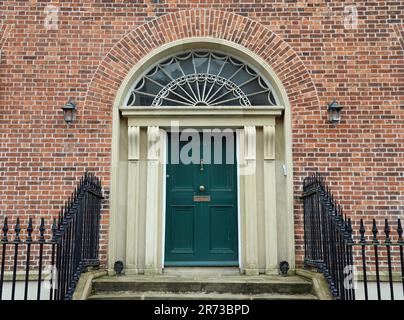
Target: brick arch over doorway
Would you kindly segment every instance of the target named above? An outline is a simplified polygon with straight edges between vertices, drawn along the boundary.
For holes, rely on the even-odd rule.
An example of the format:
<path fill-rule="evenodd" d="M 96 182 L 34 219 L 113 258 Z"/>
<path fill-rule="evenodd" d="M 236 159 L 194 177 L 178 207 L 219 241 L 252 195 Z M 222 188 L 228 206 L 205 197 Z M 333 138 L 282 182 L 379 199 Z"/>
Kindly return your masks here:
<path fill-rule="evenodd" d="M 315 86 L 305 65 L 298 55 L 289 44 L 265 26 L 244 16 L 222 11 L 202 10 L 186 10 L 162 16 L 129 32 L 108 52 L 95 73 L 86 95 L 84 107 L 82 114 L 90 119 L 105 119 L 108 123 L 111 119 L 112 107 L 116 101 L 118 92 L 126 76 L 135 65 L 152 51 L 171 42 L 196 37 L 208 37 L 228 41 L 240 45 L 253 52 L 266 62 L 272 69 L 284 87 L 291 107 L 292 136 L 303 131 L 306 118 L 320 117 L 319 101 Z M 304 159 L 297 157 L 294 161 L 294 195 L 299 189 L 303 173 Z M 295 230 L 302 229 L 302 222 L 299 204 L 295 202 Z M 301 232 L 295 232 L 297 244 L 302 243 Z M 297 256 L 302 254 L 301 250 L 297 248 Z M 295 147 L 292 152 L 300 153 Z M 108 126 L 111 135 L 112 126 Z M 106 187 L 110 181 L 105 181 Z"/>
<path fill-rule="evenodd" d="M 286 90 L 292 108 L 298 110 L 301 117 L 320 110 L 316 89 L 308 71 L 303 62 L 291 46 L 280 37 L 265 26 L 251 19 L 232 13 L 221 11 L 203 9 L 182 11 L 162 16 L 129 32 L 120 40 L 114 46 L 107 54 L 96 71 L 87 93 L 85 107 L 88 115 L 111 112 L 111 106 L 116 96 L 117 91 L 126 75 L 136 63 L 151 51 L 172 41 L 195 37 L 210 37 L 230 41 L 245 47 L 258 55 L 269 64 L 281 81 Z"/>

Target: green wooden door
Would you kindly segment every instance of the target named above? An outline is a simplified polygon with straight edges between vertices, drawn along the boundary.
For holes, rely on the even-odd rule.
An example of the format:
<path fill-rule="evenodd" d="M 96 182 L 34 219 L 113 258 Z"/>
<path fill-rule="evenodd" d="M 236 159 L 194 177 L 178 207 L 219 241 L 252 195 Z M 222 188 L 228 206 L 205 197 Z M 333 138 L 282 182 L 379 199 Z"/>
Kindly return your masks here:
<path fill-rule="evenodd" d="M 235 135 L 231 135 L 231 139 L 222 138 L 217 140 L 221 146 L 214 148 L 214 137 L 209 138 L 211 147 L 207 147 L 207 140 L 204 141 L 200 133 L 200 160 L 205 157 L 205 164 L 197 161 L 187 164 L 172 161 L 171 148 L 171 135 L 168 134 L 168 163 L 166 169 L 166 220 L 165 243 L 165 266 L 238 266 L 237 186 L 237 170 L 235 154 Z M 179 141 L 180 151 L 188 141 Z M 229 158 L 230 152 L 233 161 L 226 159 L 226 150 Z M 209 148 L 211 161 L 206 161 L 209 154 Z M 221 148 L 221 156 L 217 151 Z M 188 153 L 192 155 L 192 150 Z"/>

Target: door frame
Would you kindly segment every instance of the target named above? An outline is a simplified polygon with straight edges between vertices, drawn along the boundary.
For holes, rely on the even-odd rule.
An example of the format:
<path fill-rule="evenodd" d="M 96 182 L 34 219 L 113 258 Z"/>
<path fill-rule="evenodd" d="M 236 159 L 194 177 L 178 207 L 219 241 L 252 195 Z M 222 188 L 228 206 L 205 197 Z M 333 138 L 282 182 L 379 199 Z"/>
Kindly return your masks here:
<path fill-rule="evenodd" d="M 166 221 L 167 193 L 167 189 L 166 168 L 168 161 L 168 137 L 167 133 L 171 130 L 163 129 L 163 147 L 164 153 L 163 157 L 164 161 L 162 178 L 163 198 L 162 215 L 162 238 L 161 255 L 162 259 L 161 261 L 162 269 L 167 268 L 165 265 L 165 245 Z M 237 235 L 238 243 L 237 241 L 238 259 L 238 268 L 243 269 L 241 253 L 241 213 L 240 208 L 241 204 L 240 199 L 240 181 L 239 172 L 240 174 L 239 165 L 239 140 L 240 135 L 237 130 L 235 134 L 236 138 L 235 142 L 236 172 L 237 204 Z M 195 130 L 200 131 L 205 128 L 194 128 Z M 219 128 L 218 129 L 226 128 L 225 127 Z M 170 268 L 171 266 L 167 267 Z"/>
<path fill-rule="evenodd" d="M 232 107 L 224 106 L 206 107 L 195 110 L 187 107 L 121 108 L 122 116 L 127 117 L 128 135 L 127 141 L 129 158 L 128 177 L 128 191 L 127 206 L 133 211 L 128 211 L 127 218 L 130 223 L 126 224 L 128 241 L 144 241 L 144 255 L 145 267 L 140 269 L 133 268 L 134 272 L 150 274 L 162 273 L 161 254 L 160 246 L 163 227 L 161 213 L 165 204 L 163 200 L 163 188 L 162 176 L 164 164 L 163 153 L 158 151 L 167 149 L 161 145 L 164 131 L 168 128 L 190 127 L 195 128 L 225 128 L 238 129 L 241 137 L 238 150 L 239 168 L 239 182 L 240 238 L 239 248 L 243 266 L 241 270 L 247 274 L 257 274 L 263 270 L 272 274 L 276 272 L 277 258 L 277 221 L 276 205 L 272 205 L 276 200 L 275 133 L 276 117 L 281 116 L 284 106 L 272 106 Z M 269 218 L 262 222 L 267 230 L 263 235 L 268 249 L 259 257 L 258 233 L 258 215 L 264 213 Z M 133 233 L 132 228 L 139 224 L 131 222 L 134 215 L 141 218 L 142 214 L 145 223 L 144 236 Z M 267 178 L 263 189 L 257 190 L 257 179 L 263 179 L 261 175 L 257 178 L 256 165 L 263 163 Z M 147 188 L 140 191 L 143 195 L 134 194 L 134 186 L 140 187 L 140 179 L 145 179 L 147 174 Z M 272 203 L 266 203 L 264 208 L 257 197 L 259 192 L 264 193 L 262 197 Z M 259 148 L 256 143 L 257 135 L 257 128 L 261 128 L 261 144 Z M 266 258 L 267 269 L 259 268 L 261 258 Z M 126 250 L 132 255 L 127 255 L 127 259 L 137 256 L 131 252 L 132 248 L 127 245 Z M 139 172 L 139 163 L 143 169 L 140 173 L 143 178 L 134 172 Z M 132 200 L 135 196 L 141 198 L 135 204 Z M 257 159 L 257 151 L 262 155 Z M 245 219 L 247 209 L 249 218 Z M 268 132 L 262 136 L 262 130 Z"/>

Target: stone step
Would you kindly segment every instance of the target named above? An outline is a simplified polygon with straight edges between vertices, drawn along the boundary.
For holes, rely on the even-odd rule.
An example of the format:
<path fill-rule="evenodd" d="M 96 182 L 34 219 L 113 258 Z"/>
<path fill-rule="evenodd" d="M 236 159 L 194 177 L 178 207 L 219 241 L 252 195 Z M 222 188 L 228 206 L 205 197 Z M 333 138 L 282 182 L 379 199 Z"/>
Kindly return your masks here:
<path fill-rule="evenodd" d="M 197 293 L 193 292 L 185 293 L 163 292 L 149 291 L 144 292 L 122 291 L 116 291 L 112 292 L 106 292 L 98 293 L 89 297 L 88 300 L 318 300 L 313 294 L 278 294 L 274 293 L 270 294 L 241 294 L 219 293 Z"/>
<path fill-rule="evenodd" d="M 93 281 L 93 291 L 97 294 L 101 294 L 104 292 L 156 292 L 187 293 L 214 293 L 251 295 L 268 294 L 306 294 L 311 293 L 312 283 L 300 277 L 296 276 L 283 277 L 277 276 L 249 276 L 239 275 L 235 276 L 231 275 L 221 276 L 174 276 L 170 275 L 144 276 L 132 276 L 108 277 L 99 278 Z"/>

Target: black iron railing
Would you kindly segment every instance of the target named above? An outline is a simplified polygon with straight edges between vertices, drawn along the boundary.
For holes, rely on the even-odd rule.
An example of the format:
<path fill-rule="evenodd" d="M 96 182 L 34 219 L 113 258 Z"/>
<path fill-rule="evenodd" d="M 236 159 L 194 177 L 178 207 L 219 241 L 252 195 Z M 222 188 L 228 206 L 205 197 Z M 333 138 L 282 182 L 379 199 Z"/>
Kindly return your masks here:
<path fill-rule="evenodd" d="M 402 224 L 399 218 L 393 229 L 387 219 L 384 219 L 384 224 L 383 228 L 378 228 L 375 218 L 369 225 L 370 230 L 366 230 L 364 221 L 361 218 L 359 226 L 359 240 L 354 243 L 354 249 L 360 263 L 357 268 L 361 274 L 361 279 L 363 283 L 364 299 L 378 299 L 376 300 L 387 299 L 394 300 L 397 298 L 403 301 L 404 297 L 404 262 L 403 247 L 404 245 Z M 369 283 L 375 285 L 376 294 L 371 297 L 371 293 L 369 287 Z M 384 283 L 387 287 L 383 292 L 382 288 Z M 378 236 L 379 231 L 383 236 Z M 393 232 L 395 237 L 392 237 Z"/>
<path fill-rule="evenodd" d="M 35 218 L 29 218 L 25 226 L 21 226 L 23 219 L 17 218 L 12 223 L 10 218 L 4 218 L 0 243 L 1 258 L 0 283 L 0 300 L 5 299 L 30 299 L 71 300 L 81 274 L 88 266 L 99 266 L 99 241 L 100 215 L 102 195 L 100 179 L 91 174 L 85 173 L 72 195 L 60 212 L 59 217 L 54 219 L 51 225 L 46 225 L 44 217 L 39 219 L 39 228 L 34 230 Z M 43 295 L 46 288 L 46 296 Z M 12 231 L 10 225 L 14 226 Z"/>
<path fill-rule="evenodd" d="M 362 218 L 359 223 L 353 224 L 350 219 L 345 217 L 341 208 L 334 199 L 322 176 L 316 174 L 305 179 L 303 183 L 304 227 L 305 268 L 314 267 L 324 274 L 325 278 L 328 282 L 332 294 L 336 299 L 349 300 L 355 300 L 359 292 L 361 293 L 360 299 L 395 299 L 395 293 L 399 293 L 404 299 L 404 280 L 403 231 L 400 219 L 397 220 L 394 240 L 392 236 L 392 229 L 387 219 L 384 220 L 383 237 L 377 236 L 379 232 L 375 218 L 369 224 L 371 228 L 370 232 L 366 230 L 366 224 Z M 370 297 L 370 288 L 377 290 L 377 296 Z M 385 290 L 382 296 L 382 285 Z"/>

